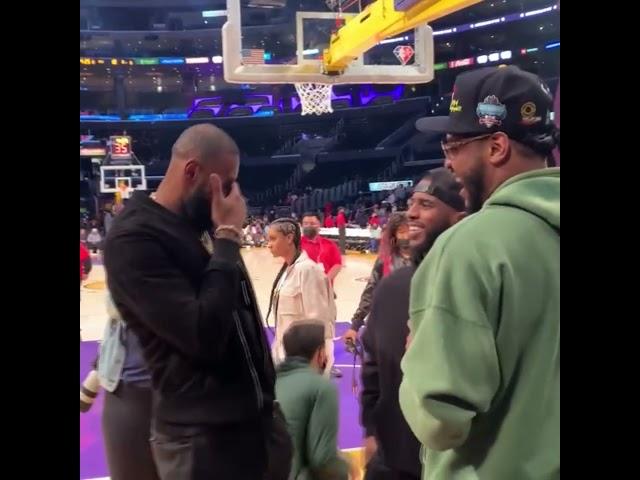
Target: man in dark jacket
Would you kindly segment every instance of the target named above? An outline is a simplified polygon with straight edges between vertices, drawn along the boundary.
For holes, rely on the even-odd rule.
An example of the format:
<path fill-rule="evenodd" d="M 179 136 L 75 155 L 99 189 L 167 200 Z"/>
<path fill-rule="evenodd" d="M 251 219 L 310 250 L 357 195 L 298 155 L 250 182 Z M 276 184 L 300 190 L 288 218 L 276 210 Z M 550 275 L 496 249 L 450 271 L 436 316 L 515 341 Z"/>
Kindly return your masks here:
<path fill-rule="evenodd" d="M 241 228 L 246 216 L 246 206 L 236 181 L 239 165 L 238 147 L 228 135 L 210 124 L 201 124 L 186 129 L 173 145 L 171 162 L 154 200 L 141 193 L 136 194 L 116 218 L 107 239 L 104 256 L 109 288 L 115 304 L 123 319 L 138 337 L 152 376 L 153 400 L 152 445 L 161 480 L 264 478 L 269 462 L 268 439 L 278 424 L 274 420 L 274 395 L 275 373 L 253 289 L 240 254 Z M 202 245 L 201 236 L 214 228 L 215 232 L 213 255 Z"/>
<path fill-rule="evenodd" d="M 398 394 L 402 376 L 400 365 L 409 332 L 408 328 L 410 284 L 415 265 L 396 270 L 380 281 L 373 295 L 372 307 L 362 339 L 365 352 L 365 359 L 362 370 L 361 418 L 365 433 L 365 459 L 372 459 L 368 466 L 366 480 L 416 480 L 420 478 L 421 467 L 419 455 L 420 444 L 407 425 L 399 406 Z M 427 173 L 415 188 L 409 203 L 408 217 L 410 230 L 410 241 L 415 263 L 419 264 L 439 235 L 463 217 L 465 204 L 460 194 L 461 186 L 450 172 L 442 167 Z"/>

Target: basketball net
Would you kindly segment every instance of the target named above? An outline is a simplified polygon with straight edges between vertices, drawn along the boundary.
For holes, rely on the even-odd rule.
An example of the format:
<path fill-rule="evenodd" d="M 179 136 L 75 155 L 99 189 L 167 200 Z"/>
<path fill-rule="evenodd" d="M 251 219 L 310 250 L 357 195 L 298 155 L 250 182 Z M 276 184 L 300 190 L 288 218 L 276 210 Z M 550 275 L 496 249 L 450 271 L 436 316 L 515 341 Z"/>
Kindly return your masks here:
<path fill-rule="evenodd" d="M 310 114 L 321 115 L 327 113 L 333 113 L 332 102 L 332 84 L 312 83 L 298 83 L 294 84 L 300 100 L 302 109 L 301 114 L 306 115 Z M 335 29 L 336 33 L 346 23 L 342 13 L 357 3 L 361 8 L 359 0 L 326 0 L 327 6 L 333 10 L 337 10 Z"/>
<path fill-rule="evenodd" d="M 312 114 L 321 115 L 325 113 L 332 113 L 333 111 L 331 102 L 332 86 L 331 84 L 312 83 L 298 83 L 294 84 L 300 100 L 302 109 L 301 114 L 304 115 Z"/>

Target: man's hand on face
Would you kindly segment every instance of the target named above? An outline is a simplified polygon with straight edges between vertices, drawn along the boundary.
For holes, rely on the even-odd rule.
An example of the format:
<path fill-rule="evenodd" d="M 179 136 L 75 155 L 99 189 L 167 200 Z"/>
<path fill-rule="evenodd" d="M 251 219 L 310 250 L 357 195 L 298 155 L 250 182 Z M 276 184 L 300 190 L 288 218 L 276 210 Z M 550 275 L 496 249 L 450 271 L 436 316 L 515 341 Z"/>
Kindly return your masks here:
<path fill-rule="evenodd" d="M 247 209 L 245 200 L 241 193 L 238 183 L 234 181 L 229 194 L 225 196 L 222 190 L 222 182 L 218 174 L 212 174 L 210 177 L 212 195 L 211 202 L 211 218 L 215 226 L 228 225 L 233 226 L 241 230 L 247 214 Z"/>

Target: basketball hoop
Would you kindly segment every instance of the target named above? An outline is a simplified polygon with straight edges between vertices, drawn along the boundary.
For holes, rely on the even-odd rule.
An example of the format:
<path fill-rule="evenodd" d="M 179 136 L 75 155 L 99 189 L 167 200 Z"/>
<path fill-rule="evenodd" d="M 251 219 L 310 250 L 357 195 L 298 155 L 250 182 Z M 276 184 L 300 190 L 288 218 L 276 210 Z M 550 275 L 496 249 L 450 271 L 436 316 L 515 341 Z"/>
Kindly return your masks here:
<path fill-rule="evenodd" d="M 227 20 L 222 29 L 223 65 L 225 82 L 239 84 L 294 84 L 300 102 L 302 115 L 333 113 L 332 102 L 332 85 L 375 84 L 424 84 L 434 79 L 433 46 L 433 32 L 431 27 L 425 23 L 414 25 L 409 17 L 404 19 L 413 27 L 401 29 L 406 32 L 413 29 L 414 39 L 412 47 L 415 51 L 412 57 L 407 48 L 403 49 L 399 64 L 365 65 L 364 55 L 370 43 L 376 44 L 388 30 L 385 26 L 387 22 L 384 9 L 373 9 L 341 37 L 334 34 L 327 35 L 328 47 L 313 36 L 319 31 L 324 31 L 323 36 L 334 27 L 329 22 L 333 21 L 337 29 L 349 27 L 365 10 L 360 9 L 362 2 L 358 0 L 323 0 L 332 12 L 295 11 L 295 58 L 283 64 L 246 64 L 243 60 L 243 39 L 242 0 L 227 0 Z M 439 17 L 444 9 L 440 4 L 445 0 L 435 0 Z M 317 28 L 306 29 L 312 38 L 305 34 L 305 26 L 316 21 Z M 451 0 L 459 11 L 461 3 L 475 0 Z M 366 28 L 360 25 L 371 17 Z M 345 41 L 349 43 L 348 47 L 340 47 Z M 401 17 L 406 14 L 395 12 Z"/>
<path fill-rule="evenodd" d="M 332 101 L 332 84 L 312 83 L 295 83 L 294 85 L 299 96 L 302 108 L 301 115 L 313 114 L 320 115 L 333 112 L 331 101 Z"/>

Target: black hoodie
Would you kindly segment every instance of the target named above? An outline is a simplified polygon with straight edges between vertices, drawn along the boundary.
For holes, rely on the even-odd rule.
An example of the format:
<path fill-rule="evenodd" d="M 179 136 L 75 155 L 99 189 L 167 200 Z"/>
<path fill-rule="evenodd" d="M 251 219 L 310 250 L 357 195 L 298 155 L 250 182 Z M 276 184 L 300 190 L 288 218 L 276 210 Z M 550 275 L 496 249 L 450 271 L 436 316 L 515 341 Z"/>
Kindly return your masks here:
<path fill-rule="evenodd" d="M 408 327 L 410 286 L 415 267 L 409 266 L 394 271 L 380 281 L 374 293 L 370 312 L 362 338 L 365 356 L 362 368 L 361 421 L 367 436 L 375 436 L 386 466 L 394 471 L 412 475 L 416 478 L 420 478 L 421 464 L 419 456 L 420 444 L 411 431 L 400 409 L 398 395 L 402 376 L 400 362 L 405 352 L 406 340 L 409 333 Z"/>
<path fill-rule="evenodd" d="M 104 255 L 108 286 L 114 302 L 124 320 L 139 338 L 152 377 L 155 429 L 166 434 L 220 425 L 257 420 L 271 412 L 274 398 L 275 373 L 255 296 L 241 257 L 238 245 L 231 241 L 219 239 L 214 242 L 214 252 L 210 256 L 200 240 L 200 234 L 183 218 L 169 211 L 140 192 L 133 196 L 122 213 L 117 216 L 107 238 Z"/>

